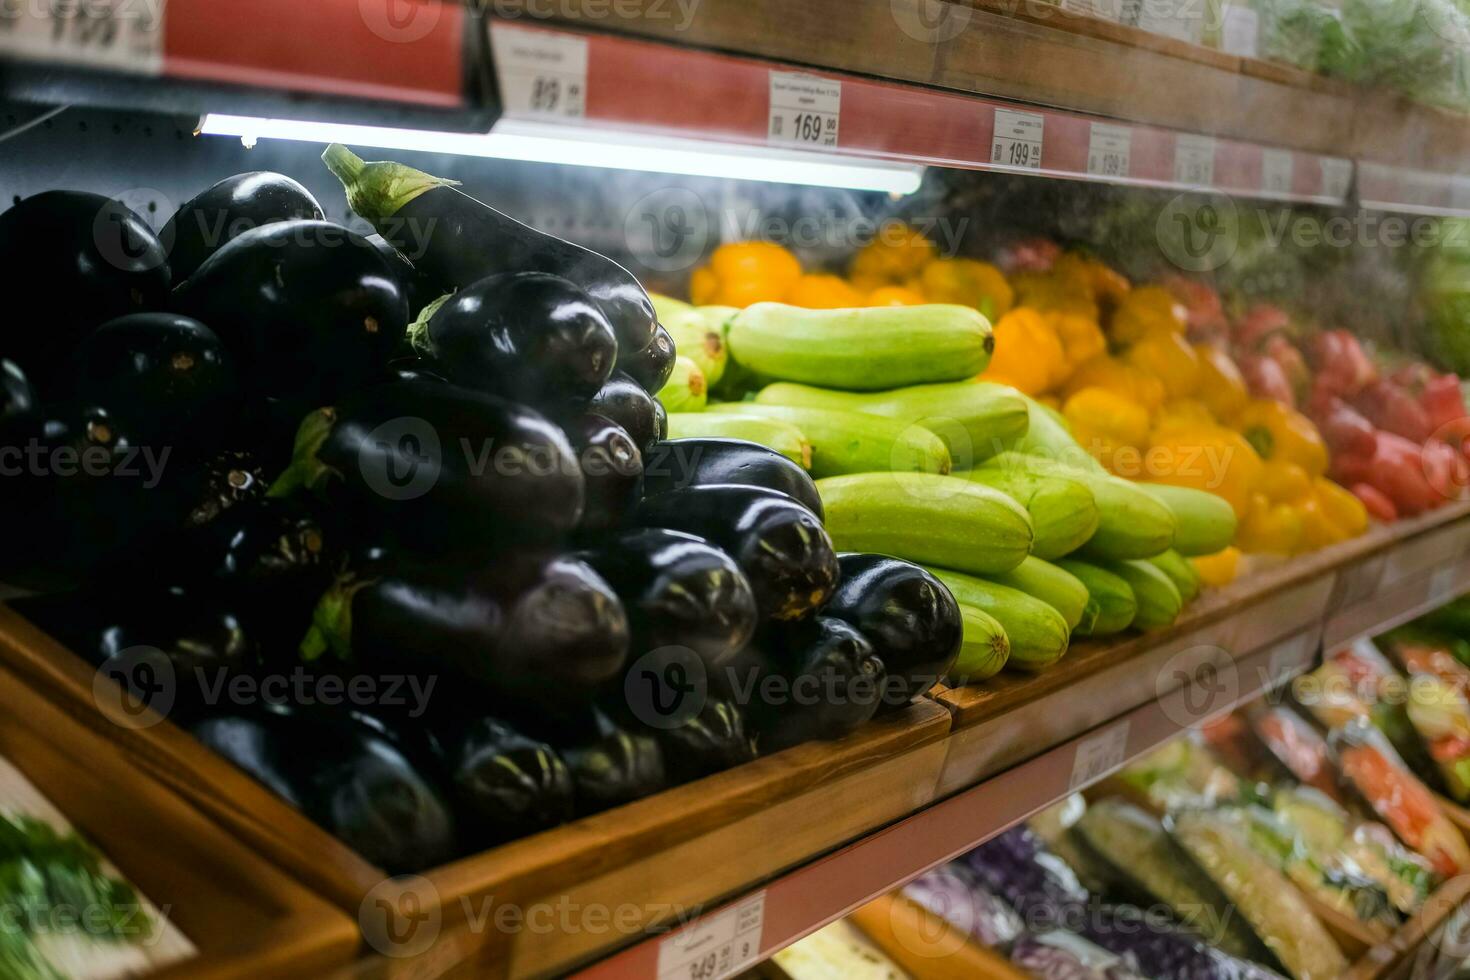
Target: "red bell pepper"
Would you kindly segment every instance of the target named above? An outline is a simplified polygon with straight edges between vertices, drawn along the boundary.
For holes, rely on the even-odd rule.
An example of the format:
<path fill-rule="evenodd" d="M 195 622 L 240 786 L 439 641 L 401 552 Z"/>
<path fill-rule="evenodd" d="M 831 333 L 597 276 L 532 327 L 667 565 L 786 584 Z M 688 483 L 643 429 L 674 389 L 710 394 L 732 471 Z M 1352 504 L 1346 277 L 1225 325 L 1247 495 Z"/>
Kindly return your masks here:
<path fill-rule="evenodd" d="M 1309 363 L 1316 373 L 1316 383 L 1324 387 L 1333 394 L 1343 397 L 1354 395 L 1366 385 L 1377 379 L 1377 367 L 1362 348 L 1357 338 L 1346 330 L 1338 329 L 1315 334 L 1309 342 L 1307 352 Z"/>
<path fill-rule="evenodd" d="M 1237 358 L 1237 363 L 1252 395 L 1258 398 L 1274 400 L 1294 408 L 1296 404 L 1295 392 L 1290 381 L 1281 366 L 1275 361 L 1263 355 L 1257 354 L 1247 354 Z"/>
<path fill-rule="evenodd" d="M 1376 441 L 1376 431 L 1370 422 L 1344 401 L 1322 386 L 1320 376 L 1308 403 L 1308 414 L 1317 426 L 1333 454 L 1370 455 L 1374 452 Z"/>
<path fill-rule="evenodd" d="M 1285 311 L 1271 304 L 1258 303 L 1252 306 L 1235 325 L 1234 338 L 1236 347 L 1241 351 L 1252 351 L 1260 349 L 1267 338 L 1273 334 L 1289 330 L 1291 326 L 1290 319 Z"/>
<path fill-rule="evenodd" d="M 1409 392 L 1388 380 L 1380 379 L 1362 388 L 1352 400 L 1352 404 L 1376 427 L 1403 437 L 1417 444 L 1422 444 L 1431 437 L 1434 428 L 1428 414 Z"/>
<path fill-rule="evenodd" d="M 1392 501 L 1378 489 L 1366 483 L 1355 483 L 1349 489 L 1364 505 L 1371 517 L 1386 523 L 1390 523 L 1398 519 L 1398 513 Z"/>
<path fill-rule="evenodd" d="M 1311 384 L 1311 373 L 1302 354 L 1286 335 L 1278 332 L 1268 337 L 1263 346 L 1263 353 L 1280 366 L 1297 398 L 1304 397 Z"/>
<path fill-rule="evenodd" d="M 1360 483 L 1368 484 L 1389 498 L 1400 515 L 1410 516 L 1431 509 L 1445 502 L 1447 498 L 1430 481 L 1421 447 L 1393 433 L 1378 431 L 1373 455 L 1337 455 L 1332 458 L 1332 476 L 1337 482 L 1350 486 Z M 1430 468 L 1440 473 L 1444 463 L 1442 458 L 1432 460 Z"/>
<path fill-rule="evenodd" d="M 1056 260 L 1062 253 L 1062 248 L 1055 242 L 1042 236 L 1020 240 L 1005 248 L 999 256 L 998 263 L 1006 273 L 1025 272 L 1033 272 L 1044 273 L 1050 271 Z"/>
<path fill-rule="evenodd" d="M 1186 310 L 1187 334 L 1192 343 L 1210 343 L 1229 344 L 1229 326 L 1219 294 L 1213 287 L 1202 281 L 1175 275 L 1167 278 L 1164 282 L 1165 287 Z"/>

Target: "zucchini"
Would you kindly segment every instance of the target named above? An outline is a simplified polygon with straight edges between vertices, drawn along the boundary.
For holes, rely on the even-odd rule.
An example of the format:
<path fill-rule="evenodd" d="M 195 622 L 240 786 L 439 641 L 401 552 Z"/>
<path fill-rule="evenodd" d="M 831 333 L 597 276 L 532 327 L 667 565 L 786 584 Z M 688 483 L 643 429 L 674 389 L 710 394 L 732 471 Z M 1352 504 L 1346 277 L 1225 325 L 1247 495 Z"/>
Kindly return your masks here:
<path fill-rule="evenodd" d="M 667 381 L 657 392 L 656 397 L 668 413 L 696 413 L 704 410 L 707 403 L 707 388 L 706 377 L 695 361 L 682 355 L 676 357 L 673 370 Z"/>
<path fill-rule="evenodd" d="M 800 428 L 812 446 L 812 475 L 817 478 L 865 472 L 906 471 L 946 474 L 950 471 L 950 457 L 942 440 L 922 426 L 907 425 L 877 416 L 856 412 L 782 406 L 738 402 L 709 406 L 708 411 L 767 417 L 790 423 Z"/>
<path fill-rule="evenodd" d="M 1080 580 L 1088 590 L 1090 613 L 1086 613 L 1076 632 L 1086 636 L 1110 635 L 1125 630 L 1133 623 L 1137 610 L 1137 601 L 1132 589 L 1123 578 L 1096 565 L 1072 559 L 1061 559 L 1056 565 Z M 1090 615 L 1091 625 L 1086 624 Z"/>
<path fill-rule="evenodd" d="M 1067 423 L 1063 417 L 1046 406 L 1023 394 L 1028 407 L 1029 421 L 1026 433 L 1019 438 L 1011 448 L 1018 452 L 1063 464 L 1096 474 L 1103 474 L 1108 471 L 1075 440 Z"/>
<path fill-rule="evenodd" d="M 1192 488 L 1150 483 L 1138 483 L 1138 488 L 1168 508 L 1177 520 L 1173 548 L 1184 556 L 1213 554 L 1230 545 L 1234 539 L 1237 528 L 1237 519 L 1234 510 L 1226 500 L 1209 492 Z"/>
<path fill-rule="evenodd" d="M 1145 560 L 1124 560 L 1103 563 L 1103 567 L 1122 578 L 1133 591 L 1137 604 L 1137 611 L 1132 625 L 1143 630 L 1159 629 L 1171 625 L 1182 611 L 1183 600 L 1178 588 L 1162 570 Z"/>
<path fill-rule="evenodd" d="M 961 478 L 921 473 L 868 473 L 826 478 L 816 482 L 825 510 L 825 525 L 839 550 L 871 552 L 983 574 L 1008 571 L 1022 562 L 1029 552 L 1032 539 L 1031 521 L 1025 510 L 1002 493 Z"/>
<path fill-rule="evenodd" d="M 755 396 L 756 403 L 855 411 L 878 415 L 906 424 L 920 424 L 945 440 L 955 470 L 965 470 L 1009 447 L 1026 432 L 1030 414 L 1024 397 L 1012 387 L 986 382 L 962 382 L 956 383 L 921 385 L 870 394 L 834 391 L 807 385 L 780 383 L 768 385 Z"/>
<path fill-rule="evenodd" d="M 687 356 L 700 368 L 710 386 L 716 385 L 723 375 L 728 358 L 724 337 L 718 325 L 705 316 L 701 309 L 689 308 L 667 315 L 660 313 L 661 323 L 674 341 L 679 356 Z"/>
<path fill-rule="evenodd" d="M 1007 494 L 1027 509 L 1032 519 L 1034 534 L 1032 554 L 1050 561 L 1072 552 L 1087 542 L 1099 528 L 1100 513 L 1091 491 L 1080 480 L 1060 475 L 1044 475 L 1016 468 L 996 467 L 981 467 L 968 472 L 968 477 Z"/>
<path fill-rule="evenodd" d="M 1015 669 L 1031 672 L 1044 670 L 1062 657 L 1068 646 L 1069 632 L 1062 614 L 1045 602 L 1009 586 L 942 568 L 930 567 L 930 571 L 948 587 L 961 606 L 972 606 L 998 620 L 1008 637 L 1011 649 L 1007 665 Z"/>
<path fill-rule="evenodd" d="M 666 325 L 670 319 L 677 315 L 695 309 L 692 305 L 684 301 L 661 294 L 649 292 L 648 296 L 653 305 L 658 320 Z"/>
<path fill-rule="evenodd" d="M 731 320 L 728 335 L 731 355 L 746 368 L 774 378 L 850 390 L 867 391 L 971 378 L 985 369 L 995 342 L 989 321 L 974 308 L 950 304 L 839 309 L 808 309 L 764 301 L 745 308 Z"/>
<path fill-rule="evenodd" d="M 947 682 L 955 686 L 978 682 L 991 678 L 1005 666 L 1010 656 L 1010 641 L 1000 621 L 977 607 L 960 604 L 963 629 L 963 636 L 960 654 L 946 678 Z"/>
<path fill-rule="evenodd" d="M 1033 556 L 1029 556 L 1011 571 L 988 576 L 992 581 L 1017 589 L 1052 606 L 1062 615 L 1070 631 L 1077 629 L 1086 614 L 1090 598 L 1088 590 L 1082 581 L 1060 567 Z"/>
<path fill-rule="evenodd" d="M 1201 579 L 1193 565 L 1176 550 L 1171 549 L 1146 560 L 1166 574 L 1178 590 L 1184 603 L 1194 600 L 1201 587 Z"/>
<path fill-rule="evenodd" d="M 773 419 L 733 414 L 716 414 L 700 412 L 669 413 L 667 439 L 706 438 L 738 439 L 768 447 L 793 460 L 804 468 L 809 469 L 811 462 L 811 448 L 803 433 L 793 425 Z"/>

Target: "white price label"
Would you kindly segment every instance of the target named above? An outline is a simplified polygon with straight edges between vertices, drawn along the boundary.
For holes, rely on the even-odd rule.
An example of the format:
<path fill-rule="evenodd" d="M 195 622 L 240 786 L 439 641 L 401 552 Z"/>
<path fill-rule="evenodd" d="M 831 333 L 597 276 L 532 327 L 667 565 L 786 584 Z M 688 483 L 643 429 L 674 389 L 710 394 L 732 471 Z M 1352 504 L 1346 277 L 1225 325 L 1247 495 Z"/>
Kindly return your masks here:
<path fill-rule="evenodd" d="M 1244 5 L 1226 3 L 1223 8 L 1221 43 L 1222 48 L 1226 53 L 1242 57 L 1255 58 L 1258 52 L 1259 16 L 1253 8 Z"/>
<path fill-rule="evenodd" d="M 687 928 L 661 941 L 658 954 L 657 980 L 720 980 L 735 974 L 759 959 L 762 933 L 765 893 L 762 891 L 723 911 L 700 919 Z"/>
<path fill-rule="evenodd" d="M 0 0 L 0 56 L 152 75 L 162 71 L 165 0 Z"/>
<path fill-rule="evenodd" d="M 588 44 L 585 38 L 573 35 L 518 29 L 495 22 L 491 27 L 492 52 L 500 86 L 502 104 L 508 114 L 546 118 L 583 118 L 586 112 Z"/>
<path fill-rule="evenodd" d="M 837 147 L 839 137 L 842 82 L 799 73 L 770 71 L 768 142 Z"/>
<path fill-rule="evenodd" d="M 1130 725 L 1128 721 L 1122 721 L 1099 733 L 1083 740 L 1077 744 L 1068 792 L 1074 792 L 1096 781 L 1122 765 L 1125 759 Z"/>
<path fill-rule="evenodd" d="M 1044 132 L 1044 118 L 1041 114 L 997 108 L 994 113 L 994 124 L 990 163 L 1004 166 L 1040 170 Z"/>
<path fill-rule="evenodd" d="M 1129 173 L 1132 129 L 1126 126 L 1093 122 L 1090 130 L 1087 169 L 1089 174 L 1111 177 L 1127 177 Z"/>
<path fill-rule="evenodd" d="M 1273 149 L 1264 149 L 1262 160 L 1262 190 L 1268 193 L 1287 194 L 1292 191 L 1294 158 L 1290 151 Z"/>
<path fill-rule="evenodd" d="M 1322 185 L 1322 191 L 1325 196 L 1336 199 L 1345 199 L 1350 188 L 1352 175 L 1352 161 L 1343 158 L 1323 157 L 1320 161 Z"/>
<path fill-rule="evenodd" d="M 1215 141 L 1212 137 L 1193 135 L 1180 135 L 1176 137 L 1174 164 L 1174 182 L 1197 187 L 1210 187 L 1214 182 Z"/>

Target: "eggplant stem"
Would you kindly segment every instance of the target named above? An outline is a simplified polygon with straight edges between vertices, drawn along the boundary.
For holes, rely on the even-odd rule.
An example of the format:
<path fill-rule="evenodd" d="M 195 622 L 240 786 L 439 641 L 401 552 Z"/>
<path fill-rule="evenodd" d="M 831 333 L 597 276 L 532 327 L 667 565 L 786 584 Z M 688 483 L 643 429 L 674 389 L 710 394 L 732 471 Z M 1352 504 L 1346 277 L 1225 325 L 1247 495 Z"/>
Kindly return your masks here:
<path fill-rule="evenodd" d="M 459 185 L 458 181 L 437 177 L 393 161 L 366 162 L 340 143 L 332 143 L 322 154 L 323 163 L 342 182 L 351 210 L 375 226 L 391 243 L 398 236 L 384 231 L 384 222 L 395 215 L 404 206 L 424 193 L 438 187 Z"/>
<path fill-rule="evenodd" d="M 432 349 L 428 333 L 429 322 L 441 307 L 452 297 L 453 293 L 446 293 L 427 303 L 407 329 L 406 337 L 412 349 L 421 356 L 432 358 Z"/>
<path fill-rule="evenodd" d="M 267 492 L 267 496 L 273 498 L 287 497 L 301 490 L 316 491 L 330 476 L 341 476 L 335 469 L 319 460 L 319 452 L 335 425 L 335 411 L 329 407 L 310 412 L 299 425 L 295 438 L 292 461 L 275 480 Z"/>

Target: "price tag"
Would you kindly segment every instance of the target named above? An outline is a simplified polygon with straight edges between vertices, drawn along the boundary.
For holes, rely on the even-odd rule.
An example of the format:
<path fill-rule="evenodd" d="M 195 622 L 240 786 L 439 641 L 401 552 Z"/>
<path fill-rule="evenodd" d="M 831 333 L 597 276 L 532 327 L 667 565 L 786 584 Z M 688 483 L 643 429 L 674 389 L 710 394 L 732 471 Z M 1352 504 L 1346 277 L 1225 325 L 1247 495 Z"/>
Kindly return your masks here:
<path fill-rule="evenodd" d="M 586 38 L 573 35 L 518 29 L 496 22 L 491 25 L 492 52 L 500 85 L 502 102 L 507 114 L 560 119 L 585 117 L 587 85 L 588 47 Z"/>
<path fill-rule="evenodd" d="M 1129 173 L 1132 131 L 1130 127 L 1094 122 L 1090 130 L 1087 170 L 1089 174 L 1110 177 L 1127 177 Z"/>
<path fill-rule="evenodd" d="M 799 73 L 771 71 L 769 85 L 769 111 L 768 142 L 833 147 L 838 146 L 842 82 Z"/>
<path fill-rule="evenodd" d="M 1253 8 L 1244 5 L 1226 3 L 1223 8 L 1221 42 L 1223 50 L 1228 54 L 1252 58 L 1258 56 L 1259 16 Z"/>
<path fill-rule="evenodd" d="M 1294 158 L 1290 151 L 1273 149 L 1264 149 L 1262 161 L 1262 190 L 1268 193 L 1279 194 L 1288 194 L 1292 191 Z"/>
<path fill-rule="evenodd" d="M 765 895 L 763 891 L 717 914 L 701 918 L 684 930 L 663 940 L 659 945 L 657 980 L 720 980 L 735 974 L 759 959 Z"/>
<path fill-rule="evenodd" d="M 1213 137 L 1182 134 L 1176 137 L 1174 164 L 1174 182 L 1197 187 L 1211 187 L 1214 179 L 1215 141 Z"/>
<path fill-rule="evenodd" d="M 165 0 L 0 0 L 0 56 L 151 75 L 162 73 Z"/>
<path fill-rule="evenodd" d="M 1041 114 L 997 108 L 994 114 L 994 125 L 991 155 L 991 162 L 998 165 L 1036 170 L 1040 170 L 1044 132 L 1044 118 Z"/>
<path fill-rule="evenodd" d="M 1122 721 L 1099 733 L 1082 740 L 1077 746 L 1069 786 L 1069 792 L 1074 792 L 1096 781 L 1122 765 L 1125 759 L 1130 722 Z"/>
<path fill-rule="evenodd" d="M 1323 195 L 1336 199 L 1345 199 L 1350 187 L 1352 175 L 1352 162 L 1342 158 L 1322 157 L 1320 161 Z"/>

